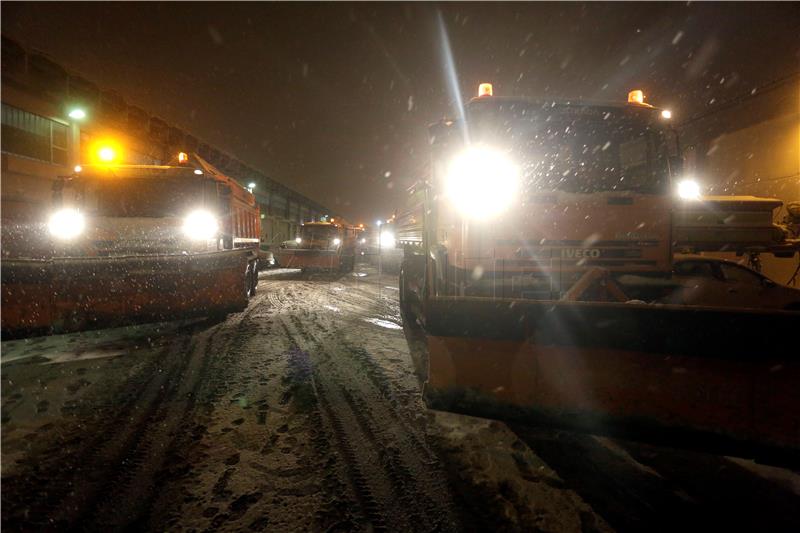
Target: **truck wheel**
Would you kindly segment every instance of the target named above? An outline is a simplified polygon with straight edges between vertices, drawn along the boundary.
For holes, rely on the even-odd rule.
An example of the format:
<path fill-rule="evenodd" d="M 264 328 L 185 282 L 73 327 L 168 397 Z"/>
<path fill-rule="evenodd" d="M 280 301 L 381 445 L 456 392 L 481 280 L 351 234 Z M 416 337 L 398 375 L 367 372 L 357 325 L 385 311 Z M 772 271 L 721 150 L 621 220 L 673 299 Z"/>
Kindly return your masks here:
<path fill-rule="evenodd" d="M 247 298 L 254 296 L 255 294 L 254 278 L 253 271 L 253 264 L 248 264 L 245 275 L 245 293 Z"/>
<path fill-rule="evenodd" d="M 258 260 L 254 260 L 252 267 L 252 281 L 251 296 L 255 295 L 257 291 L 259 276 L 258 277 L 259 271 Z"/>
<path fill-rule="evenodd" d="M 401 265 L 399 277 L 399 307 L 404 318 L 411 316 L 411 311 L 409 303 L 409 296 L 407 286 L 405 267 Z"/>

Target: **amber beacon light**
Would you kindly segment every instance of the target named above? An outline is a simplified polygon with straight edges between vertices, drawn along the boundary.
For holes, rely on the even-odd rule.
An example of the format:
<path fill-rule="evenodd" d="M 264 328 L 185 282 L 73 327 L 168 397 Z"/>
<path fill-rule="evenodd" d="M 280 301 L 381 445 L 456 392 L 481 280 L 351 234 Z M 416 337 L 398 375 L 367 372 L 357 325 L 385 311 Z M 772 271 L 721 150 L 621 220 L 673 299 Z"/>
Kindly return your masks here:
<path fill-rule="evenodd" d="M 636 89 L 638 90 L 633 90 L 628 93 L 628 103 L 644 104 L 644 95 L 642 90 Z"/>

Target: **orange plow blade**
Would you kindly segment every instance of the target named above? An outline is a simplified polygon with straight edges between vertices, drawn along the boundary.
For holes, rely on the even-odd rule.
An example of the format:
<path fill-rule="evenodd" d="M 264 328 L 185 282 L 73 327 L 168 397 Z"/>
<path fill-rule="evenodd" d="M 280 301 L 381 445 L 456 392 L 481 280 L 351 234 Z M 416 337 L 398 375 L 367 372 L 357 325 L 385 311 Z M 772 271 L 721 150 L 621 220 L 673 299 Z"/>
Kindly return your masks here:
<path fill-rule="evenodd" d="M 427 310 L 429 369 L 425 392 L 426 402 L 432 408 L 528 423 L 569 427 L 599 433 L 642 438 L 671 444 L 740 453 L 761 449 L 798 459 L 800 443 L 800 355 L 777 348 L 790 345 L 791 333 L 800 321 L 799 313 L 635 305 L 613 303 L 537 302 L 487 302 L 469 298 L 433 301 Z"/>
<path fill-rule="evenodd" d="M 250 251 L 231 251 L 206 254 L 76 258 L 61 258 L 45 260 L 5 259 L 2 264 L 2 338 L 69 332 L 132 324 L 213 315 L 243 309 L 248 304 L 243 284 Z"/>
<path fill-rule="evenodd" d="M 314 270 L 329 270 L 331 271 L 340 269 L 340 257 L 337 252 L 324 250 L 283 250 L 276 253 L 276 258 L 280 266 L 285 268 L 309 269 Z"/>

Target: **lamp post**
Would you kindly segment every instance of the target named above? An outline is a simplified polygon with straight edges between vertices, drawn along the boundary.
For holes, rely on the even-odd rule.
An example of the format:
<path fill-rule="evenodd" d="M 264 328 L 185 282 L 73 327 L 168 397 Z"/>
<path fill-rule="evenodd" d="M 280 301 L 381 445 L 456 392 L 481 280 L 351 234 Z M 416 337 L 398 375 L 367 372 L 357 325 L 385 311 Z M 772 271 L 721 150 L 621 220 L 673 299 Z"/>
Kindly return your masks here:
<path fill-rule="evenodd" d="M 70 119 L 70 134 L 69 151 L 70 167 L 77 168 L 80 164 L 80 149 L 79 145 L 80 141 L 80 130 L 78 122 L 84 120 L 87 116 L 86 110 L 76 107 L 68 110 L 68 116 Z"/>
<path fill-rule="evenodd" d="M 381 282 L 382 260 L 381 255 L 382 239 L 382 228 L 383 222 L 380 220 L 377 221 L 378 231 L 378 274 L 377 278 L 378 282 L 378 297 L 380 300 L 381 294 Z"/>

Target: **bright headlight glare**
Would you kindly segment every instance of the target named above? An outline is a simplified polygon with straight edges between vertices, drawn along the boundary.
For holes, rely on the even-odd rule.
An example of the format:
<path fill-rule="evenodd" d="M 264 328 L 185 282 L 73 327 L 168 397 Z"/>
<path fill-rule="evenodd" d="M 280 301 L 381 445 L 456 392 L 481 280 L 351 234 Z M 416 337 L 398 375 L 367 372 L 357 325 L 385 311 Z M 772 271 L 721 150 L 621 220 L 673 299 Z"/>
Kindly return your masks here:
<path fill-rule="evenodd" d="M 692 179 L 684 179 L 677 184 L 677 193 L 680 198 L 688 200 L 696 200 L 700 198 L 701 194 L 701 189 L 699 183 Z"/>
<path fill-rule="evenodd" d="M 479 219 L 486 219 L 499 214 L 506 210 L 516 198 L 520 179 L 518 167 L 502 152 L 484 147 L 473 147 L 455 157 L 451 163 L 446 178 L 445 191 L 457 209 L 470 218 Z"/>
<path fill-rule="evenodd" d="M 341 242 L 342 241 L 338 238 L 334 238 L 332 242 L 333 242 L 334 245 L 339 245 Z"/>
<path fill-rule="evenodd" d="M 51 215 L 48 224 L 49 231 L 52 236 L 64 240 L 68 240 L 78 236 L 85 230 L 85 218 L 78 210 L 71 208 L 64 208 Z"/>
<path fill-rule="evenodd" d="M 184 220 L 183 230 L 185 235 L 192 240 L 206 240 L 214 238 L 217 235 L 219 227 L 217 219 L 213 214 L 205 210 L 197 210 L 190 213 Z"/>
<path fill-rule="evenodd" d="M 385 248 L 389 248 L 394 247 L 396 242 L 395 237 L 393 233 L 388 231 L 381 232 L 380 241 L 381 246 Z"/>
<path fill-rule="evenodd" d="M 295 240 L 296 243 L 299 244 L 303 241 L 302 240 L 300 237 L 296 237 Z"/>

